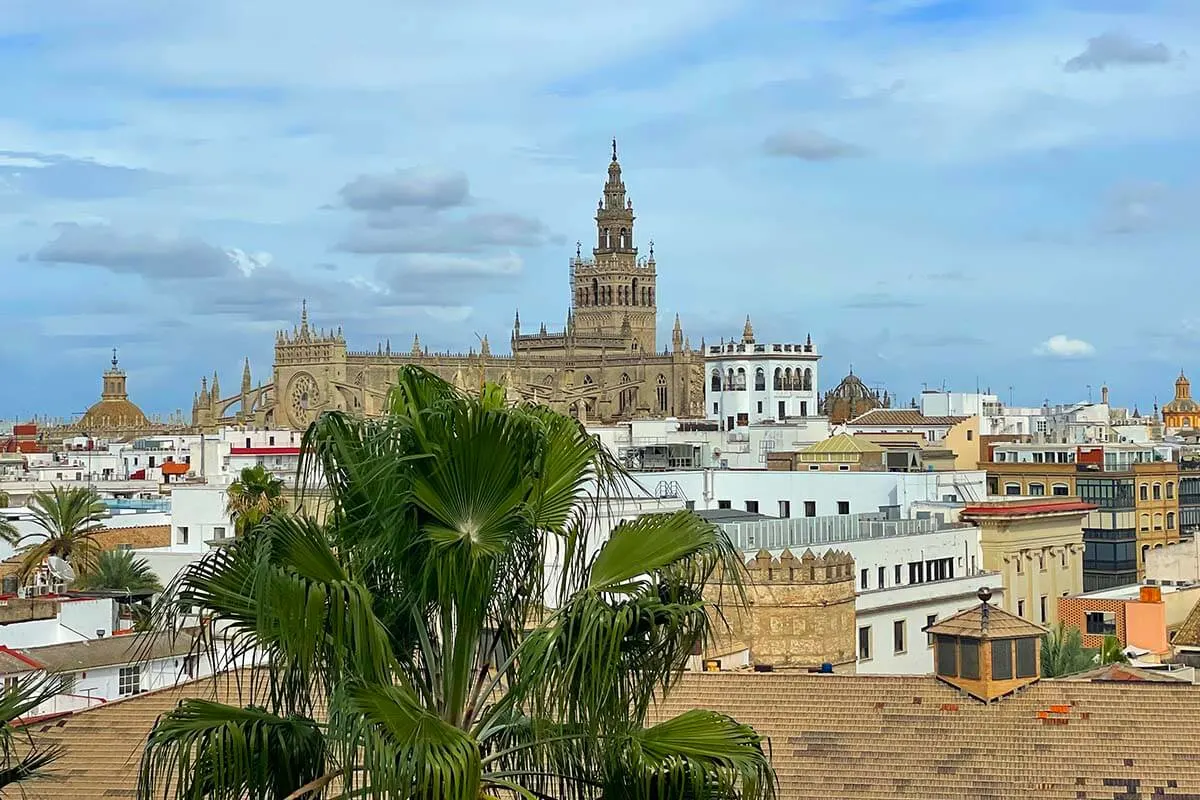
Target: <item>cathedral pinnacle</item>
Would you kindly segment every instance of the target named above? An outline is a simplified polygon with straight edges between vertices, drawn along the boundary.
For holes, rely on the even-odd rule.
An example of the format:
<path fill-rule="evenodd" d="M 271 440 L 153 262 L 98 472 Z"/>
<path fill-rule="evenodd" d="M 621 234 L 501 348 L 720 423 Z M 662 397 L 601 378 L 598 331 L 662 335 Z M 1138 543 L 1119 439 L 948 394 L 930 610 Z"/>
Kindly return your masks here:
<path fill-rule="evenodd" d="M 309 333 L 309 323 L 308 318 L 307 303 L 306 299 L 302 299 L 302 310 L 300 328 L 300 336 L 307 336 Z"/>
<path fill-rule="evenodd" d="M 742 337 L 743 343 L 749 344 L 754 342 L 754 332 L 750 316 L 748 314 L 745 324 Z"/>
<path fill-rule="evenodd" d="M 612 138 L 612 162 L 618 162 L 617 146 L 617 142 L 616 138 Z"/>
<path fill-rule="evenodd" d="M 117 349 L 114 347 L 112 350 L 112 355 L 111 364 L 114 371 L 118 369 L 118 364 Z M 1182 370 L 1181 375 L 1182 377 Z"/>
<path fill-rule="evenodd" d="M 415 332 L 411 352 L 411 356 L 420 356 L 422 351 L 419 336 Z"/>

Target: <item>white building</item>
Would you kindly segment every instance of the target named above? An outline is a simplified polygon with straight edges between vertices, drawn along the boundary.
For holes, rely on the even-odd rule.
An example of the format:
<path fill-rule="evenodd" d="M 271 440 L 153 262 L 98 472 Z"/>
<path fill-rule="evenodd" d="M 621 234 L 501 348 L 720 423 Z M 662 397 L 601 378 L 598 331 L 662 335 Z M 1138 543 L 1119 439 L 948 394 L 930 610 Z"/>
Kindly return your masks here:
<path fill-rule="evenodd" d="M 825 417 L 810 417 L 805 419 L 791 419 L 783 423 L 763 422 L 723 431 L 717 422 L 673 419 L 657 420 L 636 420 L 606 425 L 587 425 L 588 432 L 596 437 L 630 470 L 647 471 L 712 468 L 765 470 L 768 452 L 801 450 L 829 436 L 829 424 Z"/>
<path fill-rule="evenodd" d="M 878 512 L 882 509 L 897 518 L 911 518 L 913 503 L 943 502 L 954 503 L 973 502 L 986 498 L 986 473 L 978 470 L 924 472 L 918 473 L 874 472 L 708 470 L 679 470 L 675 471 L 634 473 L 636 478 L 655 496 L 682 499 L 688 507 L 697 510 L 737 509 L 779 517 L 816 517 Z"/>
<path fill-rule="evenodd" d="M 706 379 L 706 410 L 708 418 L 718 422 L 722 429 L 730 430 L 765 421 L 781 422 L 818 416 L 818 362 L 820 358 L 809 337 L 804 344 L 768 344 L 755 342 L 752 325 L 748 317 L 741 341 L 708 346 L 705 353 Z"/>
<path fill-rule="evenodd" d="M 831 548 L 846 551 L 854 558 L 857 575 L 856 624 L 857 672 L 861 674 L 923 674 L 931 671 L 930 643 L 921 628 L 976 604 L 976 592 L 986 585 L 997 595 L 1004 591 L 999 574 L 982 572 L 978 528 L 937 518 L 888 520 L 872 514 L 841 516 L 724 523 L 721 527 L 748 557 L 764 548 L 777 557 L 786 548 L 798 555 L 810 548 L 819 554 Z"/>

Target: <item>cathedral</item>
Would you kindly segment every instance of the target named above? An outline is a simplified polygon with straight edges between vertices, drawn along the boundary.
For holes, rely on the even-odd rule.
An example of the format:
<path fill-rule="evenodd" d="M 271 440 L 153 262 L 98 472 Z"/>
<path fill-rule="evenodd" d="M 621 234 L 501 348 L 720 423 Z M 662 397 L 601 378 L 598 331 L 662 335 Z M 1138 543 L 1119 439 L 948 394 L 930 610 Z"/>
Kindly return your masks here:
<path fill-rule="evenodd" d="M 704 351 L 692 349 L 676 316 L 670 347 L 658 350 L 656 266 L 652 241 L 644 257 L 635 244 L 634 211 L 626 190 L 614 140 L 603 194 L 595 214 L 596 236 L 590 257 L 584 257 L 580 243 L 569 263 L 571 303 L 563 330 L 549 333 L 543 323 L 537 332 L 524 333 L 518 314 L 514 322 L 508 355 L 493 354 L 486 335 L 477 353 L 432 353 L 415 336 L 410 351 L 393 352 L 389 343 L 370 351 L 350 351 L 340 329 L 327 331 L 312 327 L 303 303 L 298 326 L 276 336 L 272 381 L 255 386 L 247 363 L 238 394 L 223 396 L 215 373 L 211 385 L 204 378 L 193 402 L 193 426 L 207 431 L 228 423 L 303 429 L 325 410 L 341 410 L 377 416 L 385 411 L 388 392 L 401 365 L 417 363 L 465 390 L 489 381 L 504 386 L 512 399 L 541 403 L 586 421 L 605 422 L 634 418 L 704 416 Z"/>

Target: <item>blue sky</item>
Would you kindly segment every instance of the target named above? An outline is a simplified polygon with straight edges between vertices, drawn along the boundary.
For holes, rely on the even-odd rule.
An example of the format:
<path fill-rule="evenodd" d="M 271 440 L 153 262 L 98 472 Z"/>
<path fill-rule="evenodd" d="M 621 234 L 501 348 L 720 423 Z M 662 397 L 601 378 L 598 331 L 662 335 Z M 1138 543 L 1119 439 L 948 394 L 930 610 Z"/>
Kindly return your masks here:
<path fill-rule="evenodd" d="M 405 349 L 416 331 L 431 349 L 467 349 L 483 334 L 503 348 L 516 305 L 526 325 L 561 325 L 568 303 L 567 262 L 577 240 L 589 243 L 611 138 L 617 136 L 642 248 L 653 238 L 659 270 L 660 343 L 678 312 L 692 343 L 738 334 L 748 312 L 761 339 L 793 340 L 810 333 L 823 352 L 826 389 L 849 368 L 907 400 L 926 384 L 972 391 L 977 383 L 1027 404 L 1081 399 L 1107 381 L 1115 403 L 1164 402 L 1180 367 L 1199 373 L 1200 321 L 1192 291 L 1200 169 L 1200 4 L 1180 1 L 1052 0 L 661 0 L 655 3 L 458 0 L 440 4 L 347 0 L 315 10 L 280 0 L 151 3 L 146 0 L 7 0 L 0 30 L 0 269 L 4 331 L 0 339 L 0 417 L 77 413 L 97 398 L 110 347 L 119 347 L 134 399 L 150 412 L 188 409 L 201 375 L 219 370 L 226 391 L 237 385 L 243 356 L 260 379 L 269 373 L 275 329 L 294 325 L 304 296 L 318 325 L 343 325 L 352 348 L 371 349 L 384 338 Z"/>

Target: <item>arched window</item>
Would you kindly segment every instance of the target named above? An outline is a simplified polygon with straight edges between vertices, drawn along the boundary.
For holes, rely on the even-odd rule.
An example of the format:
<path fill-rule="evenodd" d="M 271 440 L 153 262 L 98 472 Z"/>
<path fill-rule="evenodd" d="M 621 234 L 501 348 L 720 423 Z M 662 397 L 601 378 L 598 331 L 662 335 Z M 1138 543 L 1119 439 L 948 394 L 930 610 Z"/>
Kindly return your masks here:
<path fill-rule="evenodd" d="M 791 368 L 789 367 L 784 370 L 783 388 L 790 391 L 793 387 L 793 377 Z"/>
<path fill-rule="evenodd" d="M 1146 531 L 1150 529 L 1150 515 L 1144 513 L 1139 516 L 1139 530 Z"/>
<path fill-rule="evenodd" d="M 727 373 L 725 386 L 725 390 L 730 391 L 734 389 L 734 372 L 733 368 L 728 368 Z"/>
<path fill-rule="evenodd" d="M 1163 530 L 1163 514 L 1159 512 L 1156 512 L 1153 517 L 1153 530 L 1158 531 Z"/>
<path fill-rule="evenodd" d="M 714 369 L 711 376 L 711 392 L 719 392 L 721 389 L 721 380 L 719 370 Z"/>
<path fill-rule="evenodd" d="M 593 378 L 589 374 L 585 374 L 583 381 L 583 385 L 590 386 L 594 384 Z"/>
<path fill-rule="evenodd" d="M 638 282 L 635 277 L 632 281 L 632 305 L 639 305 Z"/>
<path fill-rule="evenodd" d="M 774 375 L 773 380 L 774 389 L 778 391 L 782 389 L 782 372 L 781 368 L 776 367 L 774 371 Z"/>
<path fill-rule="evenodd" d="M 649 300 L 650 290 L 647 288 L 643 288 L 642 293 L 642 305 L 649 305 Z"/>
<path fill-rule="evenodd" d="M 627 385 L 631 382 L 628 374 L 622 373 L 620 380 L 619 406 L 621 413 L 626 413 L 632 411 L 636 404 L 636 388 Z"/>
<path fill-rule="evenodd" d="M 765 391 L 765 372 L 761 367 L 756 369 L 755 378 L 755 385 L 754 387 L 756 391 Z"/>
<path fill-rule="evenodd" d="M 1019 483 L 1011 482 L 1005 484 L 1005 495 L 1010 496 L 1017 496 L 1021 494 L 1021 487 Z"/>
<path fill-rule="evenodd" d="M 746 390 L 746 372 L 744 368 L 738 368 L 737 370 L 734 389 L 741 391 Z"/>
<path fill-rule="evenodd" d="M 620 230 L 619 242 L 619 246 L 621 249 L 625 249 L 629 246 L 628 243 L 628 233 L 626 228 L 622 227 Z"/>
<path fill-rule="evenodd" d="M 1168 512 L 1166 515 L 1166 530 L 1175 530 L 1175 516 L 1176 516 L 1174 512 Z"/>
<path fill-rule="evenodd" d="M 599 288 L 598 279 L 593 278 L 592 285 L 592 305 L 599 305 L 600 302 L 599 297 Z"/>
<path fill-rule="evenodd" d="M 611 234 L 609 228 L 605 228 L 603 232 L 603 241 L 602 246 L 605 250 L 611 248 Z"/>
<path fill-rule="evenodd" d="M 667 389 L 667 380 L 664 375 L 660 374 L 657 379 L 656 384 L 656 392 L 659 412 L 665 412 L 667 409 L 668 398 Z"/>
<path fill-rule="evenodd" d="M 1175 495 L 1175 483 L 1172 481 L 1168 481 L 1166 484 L 1166 499 L 1174 499 Z"/>
<path fill-rule="evenodd" d="M 812 391 L 812 368 L 805 368 L 804 372 L 802 388 L 805 390 Z"/>
<path fill-rule="evenodd" d="M 1052 485 L 1052 494 L 1056 496 L 1069 496 L 1069 485 L 1062 483 L 1057 483 Z"/>
<path fill-rule="evenodd" d="M 1158 500 L 1162 499 L 1162 484 L 1156 481 L 1153 485 L 1153 499 Z"/>
<path fill-rule="evenodd" d="M 1149 499 L 1148 492 L 1148 484 L 1142 483 L 1139 488 L 1139 495 L 1141 500 L 1145 501 Z"/>

